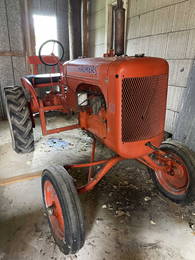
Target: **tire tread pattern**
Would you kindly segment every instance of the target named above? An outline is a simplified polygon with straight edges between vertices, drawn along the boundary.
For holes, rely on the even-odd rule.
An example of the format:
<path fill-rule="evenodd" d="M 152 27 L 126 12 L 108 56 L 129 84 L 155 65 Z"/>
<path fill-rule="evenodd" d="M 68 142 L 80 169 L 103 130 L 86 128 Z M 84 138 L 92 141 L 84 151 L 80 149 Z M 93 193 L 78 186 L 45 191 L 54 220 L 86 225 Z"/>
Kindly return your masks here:
<path fill-rule="evenodd" d="M 14 150 L 18 153 L 28 153 L 34 151 L 34 141 L 32 123 L 29 110 L 28 103 L 25 96 L 23 89 L 21 86 L 15 86 L 11 87 L 5 88 L 5 95 L 6 105 L 7 115 L 9 123 L 12 139 L 12 145 Z"/>
<path fill-rule="evenodd" d="M 75 254 L 84 244 L 85 238 L 84 225 L 84 221 L 77 191 L 73 183 L 73 179 L 68 173 L 62 166 L 52 166 L 43 171 L 42 179 L 42 183 L 43 197 L 44 199 L 44 181 L 48 179 L 51 181 L 58 196 L 62 209 L 64 219 L 65 223 L 65 236 L 64 241 L 60 241 L 55 235 L 52 229 L 50 222 L 49 222 L 52 233 L 55 240 L 61 251 L 66 255 L 71 254 Z"/>

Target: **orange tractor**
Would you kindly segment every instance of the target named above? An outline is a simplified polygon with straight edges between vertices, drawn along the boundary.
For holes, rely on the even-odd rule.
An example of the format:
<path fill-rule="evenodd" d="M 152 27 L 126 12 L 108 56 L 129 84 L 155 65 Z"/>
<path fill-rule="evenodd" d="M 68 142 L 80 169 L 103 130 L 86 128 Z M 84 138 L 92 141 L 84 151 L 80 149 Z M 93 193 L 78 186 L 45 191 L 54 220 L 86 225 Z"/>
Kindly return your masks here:
<path fill-rule="evenodd" d="M 22 77 L 22 86 L 9 87 L 4 90 L 7 102 L 7 110 L 14 148 L 16 152 L 29 152 L 34 150 L 33 131 L 35 124 L 33 115 L 39 112 L 42 131 L 43 135 L 50 134 L 73 129 L 80 128 L 90 133 L 94 140 L 90 163 L 50 167 L 43 171 L 42 182 L 43 199 L 52 233 L 57 244 L 64 254 L 76 253 L 84 244 L 84 222 L 78 194 L 91 190 L 114 165 L 123 160 L 130 159 L 135 159 L 147 166 L 154 182 L 162 193 L 173 201 L 182 202 L 189 199 L 193 191 L 192 187 L 194 171 L 194 166 L 186 148 L 174 142 L 163 142 L 168 80 L 168 64 L 165 59 L 148 57 L 141 55 L 136 55 L 132 57 L 124 56 L 106 55 L 102 58 L 81 58 L 66 62 L 62 65 L 59 58 L 51 52 L 49 56 L 42 55 L 42 51 L 47 44 L 57 44 L 63 55 L 63 47 L 59 42 L 50 40 L 44 43 L 41 47 L 39 53 L 40 61 L 49 66 L 59 64 L 60 73 L 33 75 Z M 47 130 L 45 115 L 47 111 L 60 111 L 64 113 L 76 114 L 78 118 L 78 123 L 73 125 L 50 130 Z M 85 186 L 78 187 L 68 172 L 70 168 L 89 167 L 88 181 Z M 95 145 L 97 139 L 117 154 L 110 159 L 95 161 Z M 46 93 L 42 98 L 38 98 L 37 89 L 51 87 L 51 91 Z M 93 166 L 102 165 L 96 173 L 92 172 Z"/>

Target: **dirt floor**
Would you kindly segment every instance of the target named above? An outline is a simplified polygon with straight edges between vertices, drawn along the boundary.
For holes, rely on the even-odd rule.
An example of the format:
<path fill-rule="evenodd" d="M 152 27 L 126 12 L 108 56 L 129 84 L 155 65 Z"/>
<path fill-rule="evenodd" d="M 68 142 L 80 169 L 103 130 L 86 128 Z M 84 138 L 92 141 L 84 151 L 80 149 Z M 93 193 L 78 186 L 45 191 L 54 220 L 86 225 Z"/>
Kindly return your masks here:
<path fill-rule="evenodd" d="M 84 246 L 77 255 L 65 257 L 56 246 L 51 236 L 43 208 L 40 184 L 40 178 L 32 180 L 0 187 L 0 259 L 7 260 L 37 260 L 41 259 L 46 260 L 53 259 L 60 260 L 64 259 L 95 260 L 143 260 L 171 259 L 178 260 L 195 260 L 195 204 L 185 206 L 176 204 L 163 197 L 154 186 L 145 167 L 137 162 L 128 160 L 122 162 L 112 169 L 96 187 L 93 191 L 80 196 L 85 218 L 86 234 L 86 241 Z M 64 165 L 64 164 L 89 160 L 91 144 L 91 139 L 79 130 L 42 137 L 39 126 L 35 131 L 36 146 L 33 153 L 22 155 L 17 154 L 12 150 L 7 122 L 0 122 L 0 179 L 42 170 L 50 165 L 57 164 Z M 57 116 L 48 117 L 48 123 L 53 127 L 64 124 L 64 117 Z M 99 143 L 96 158 L 107 158 L 112 153 Z M 85 171 L 81 170 L 75 173 L 80 175 L 80 179 L 84 179 Z M 70 119 L 68 123 L 73 123 Z"/>

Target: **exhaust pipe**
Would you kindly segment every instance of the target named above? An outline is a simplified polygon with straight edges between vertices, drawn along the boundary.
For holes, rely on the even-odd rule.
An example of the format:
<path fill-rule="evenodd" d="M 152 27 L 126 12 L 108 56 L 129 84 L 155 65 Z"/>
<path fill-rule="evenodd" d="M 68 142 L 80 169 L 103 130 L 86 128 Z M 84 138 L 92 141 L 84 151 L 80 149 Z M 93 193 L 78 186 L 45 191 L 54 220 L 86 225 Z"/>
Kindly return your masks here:
<path fill-rule="evenodd" d="M 123 0 L 117 0 L 117 6 L 115 10 L 115 54 L 118 56 L 120 56 L 124 54 L 124 42 L 125 24 L 125 9 L 123 7 Z"/>

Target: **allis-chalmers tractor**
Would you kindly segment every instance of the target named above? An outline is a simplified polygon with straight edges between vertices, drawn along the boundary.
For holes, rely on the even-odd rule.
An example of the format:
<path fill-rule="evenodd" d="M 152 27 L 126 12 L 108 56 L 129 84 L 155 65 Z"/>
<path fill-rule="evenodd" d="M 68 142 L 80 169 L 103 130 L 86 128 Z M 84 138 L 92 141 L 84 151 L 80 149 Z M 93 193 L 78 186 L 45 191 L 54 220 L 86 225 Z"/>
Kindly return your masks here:
<path fill-rule="evenodd" d="M 57 244 L 64 254 L 70 254 L 75 253 L 83 246 L 85 237 L 84 233 L 84 222 L 80 204 L 78 194 L 91 190 L 114 165 L 123 160 L 130 159 L 135 159 L 147 166 L 154 182 L 162 193 L 175 202 L 184 202 L 192 195 L 192 182 L 194 167 L 185 147 L 174 142 L 163 142 L 168 80 L 168 64 L 165 59 L 148 57 L 137 55 L 130 57 L 123 55 L 119 56 L 108 54 L 101 58 L 81 58 L 63 63 L 60 58 L 53 54 L 46 56 L 42 55 L 43 48 L 48 44 L 59 44 L 59 48 L 63 48 L 59 42 L 50 40 L 44 43 L 41 47 L 39 53 L 39 58 L 42 63 L 50 66 L 58 64 L 60 69 L 60 74 L 56 73 L 24 76 L 21 80 L 23 86 L 6 87 L 5 92 L 7 103 L 7 110 L 14 148 L 16 152 L 30 152 L 34 150 L 33 131 L 35 124 L 33 115 L 39 113 L 42 131 L 44 135 L 80 128 L 88 132 L 94 139 L 92 150 L 91 159 L 89 163 L 50 167 L 43 171 L 42 182 L 43 199 L 52 233 Z M 76 114 L 79 123 L 47 131 L 45 115 L 47 111 L 60 111 L 66 114 Z M 70 168 L 89 167 L 88 181 L 84 186 L 78 187 L 68 172 Z M 115 152 L 115 156 L 109 159 L 94 160 L 96 139 Z M 51 87 L 51 91 L 46 93 L 42 99 L 37 95 L 39 88 Z M 98 165 L 102 165 L 96 173 L 92 170 Z"/>

